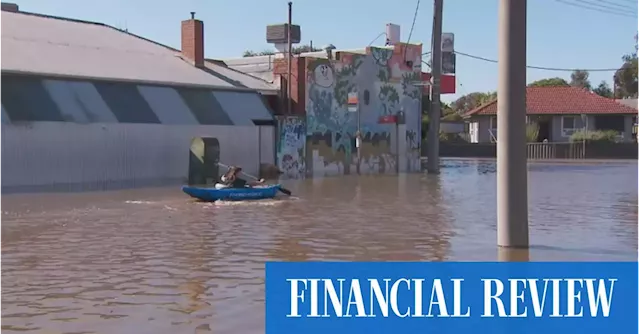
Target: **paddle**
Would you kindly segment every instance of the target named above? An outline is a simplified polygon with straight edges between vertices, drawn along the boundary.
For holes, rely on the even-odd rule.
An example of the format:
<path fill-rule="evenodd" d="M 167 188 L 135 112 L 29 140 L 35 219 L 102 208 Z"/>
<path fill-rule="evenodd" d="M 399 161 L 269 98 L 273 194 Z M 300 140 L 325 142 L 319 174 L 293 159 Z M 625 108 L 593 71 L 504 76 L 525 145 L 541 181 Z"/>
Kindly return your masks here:
<path fill-rule="evenodd" d="M 289 190 L 280 186 L 279 185 L 278 190 L 281 192 L 289 196 L 293 195 L 291 194 L 293 193 Z M 259 181 L 260 179 L 243 171 L 241 171 L 241 173 L 250 178 L 256 181 Z M 230 167 L 224 164 L 218 162 L 218 166 L 219 165 L 225 168 L 229 169 Z"/>

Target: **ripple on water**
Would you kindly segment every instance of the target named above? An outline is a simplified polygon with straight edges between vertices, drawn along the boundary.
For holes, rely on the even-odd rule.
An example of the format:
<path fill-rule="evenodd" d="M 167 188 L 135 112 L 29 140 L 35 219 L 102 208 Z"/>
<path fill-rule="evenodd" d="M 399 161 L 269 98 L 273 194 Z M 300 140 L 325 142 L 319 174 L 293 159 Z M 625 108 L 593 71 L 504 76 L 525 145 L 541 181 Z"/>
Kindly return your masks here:
<path fill-rule="evenodd" d="M 177 189 L 158 189 L 85 194 L 3 196 L 2 253 L 2 332 L 153 333 L 262 333 L 264 325 L 264 261 L 269 260 L 305 261 L 396 260 L 422 261 L 455 260 L 496 260 L 495 237 L 496 208 L 495 165 L 492 161 L 444 160 L 440 176 L 415 174 L 396 177 L 352 176 L 286 183 L 297 197 L 251 202 L 200 203 L 187 198 Z M 533 260 L 634 260 L 637 252 L 637 164 L 580 165 L 558 164 L 537 164 L 530 166 L 529 181 L 530 223 Z"/>

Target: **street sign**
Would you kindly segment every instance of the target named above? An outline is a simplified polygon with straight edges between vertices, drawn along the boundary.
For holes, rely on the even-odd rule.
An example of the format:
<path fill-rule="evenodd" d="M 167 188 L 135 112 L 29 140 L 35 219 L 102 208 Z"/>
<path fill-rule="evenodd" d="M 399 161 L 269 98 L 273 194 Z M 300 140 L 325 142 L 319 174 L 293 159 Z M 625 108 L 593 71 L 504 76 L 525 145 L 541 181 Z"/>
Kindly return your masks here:
<path fill-rule="evenodd" d="M 358 96 L 357 92 L 350 92 L 352 93 L 348 93 L 348 99 L 347 103 L 348 111 L 351 112 L 357 112 L 358 108 Z"/>
<path fill-rule="evenodd" d="M 442 44 L 441 48 L 443 53 L 446 52 L 454 52 L 454 34 L 452 33 L 443 33 L 442 36 Z"/>

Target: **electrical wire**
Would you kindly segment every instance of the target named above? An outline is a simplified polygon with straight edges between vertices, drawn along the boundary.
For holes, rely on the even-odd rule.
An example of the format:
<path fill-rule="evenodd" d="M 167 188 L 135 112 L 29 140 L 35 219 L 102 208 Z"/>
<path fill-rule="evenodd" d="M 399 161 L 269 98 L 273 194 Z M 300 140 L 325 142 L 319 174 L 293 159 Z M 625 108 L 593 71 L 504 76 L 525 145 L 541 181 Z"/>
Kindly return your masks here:
<path fill-rule="evenodd" d="M 381 33 L 368 44 L 368 46 L 370 46 L 375 42 L 381 37 L 384 35 L 386 35 L 386 32 L 383 32 Z"/>
<path fill-rule="evenodd" d="M 528 65 L 525 67 L 532 69 L 551 71 L 564 71 L 571 72 L 579 70 L 581 71 L 596 72 L 611 72 L 618 71 L 620 68 L 610 68 L 590 69 L 576 68 L 572 69 L 566 68 L 558 68 L 538 66 L 532 66 Z M 470 58 L 484 61 L 494 63 L 498 63 L 497 60 L 487 58 L 473 55 L 457 51 L 454 51 L 455 54 Z"/>
<path fill-rule="evenodd" d="M 596 11 L 609 14 L 616 16 L 632 18 L 637 18 L 637 16 L 623 10 L 619 8 L 615 8 L 607 6 L 605 6 L 595 2 L 583 1 L 571 2 L 564 0 L 555 0 L 556 2 L 571 6 L 588 10 Z"/>
<path fill-rule="evenodd" d="M 411 39 L 412 33 L 414 29 L 417 18 L 418 13 L 420 5 L 421 0 L 418 0 L 416 6 L 410 31 L 408 37 L 406 45 L 407 44 L 409 43 Z M 406 52 L 407 46 L 405 45 L 403 52 L 403 59 L 407 60 L 406 59 Z"/>

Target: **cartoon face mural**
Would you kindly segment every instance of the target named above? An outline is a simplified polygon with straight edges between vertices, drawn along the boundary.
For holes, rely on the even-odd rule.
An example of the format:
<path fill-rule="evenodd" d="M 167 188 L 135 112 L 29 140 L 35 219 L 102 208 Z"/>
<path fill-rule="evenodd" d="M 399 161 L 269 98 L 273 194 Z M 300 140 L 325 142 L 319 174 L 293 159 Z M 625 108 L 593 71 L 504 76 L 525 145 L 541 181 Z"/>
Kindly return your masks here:
<path fill-rule="evenodd" d="M 334 76 L 333 69 L 327 64 L 321 64 L 315 68 L 314 72 L 314 76 L 313 76 L 315 84 L 321 87 L 328 88 L 332 86 L 334 82 Z"/>
<path fill-rule="evenodd" d="M 306 160 L 307 171 L 315 175 L 359 173 L 377 173 L 396 172 L 399 156 L 410 160 L 409 164 L 401 164 L 419 168 L 421 118 L 420 101 L 422 97 L 422 91 L 412 83 L 420 80 L 420 66 L 413 66 L 414 61 L 421 64 L 422 45 L 410 45 L 400 44 L 394 50 L 385 48 L 369 48 L 369 54 L 345 54 L 338 60 L 318 59 L 307 63 L 308 77 L 306 88 L 306 123 L 307 127 Z M 400 126 L 392 124 L 378 124 L 380 116 L 397 115 L 400 111 L 404 112 L 407 125 Z M 349 92 L 359 92 L 359 101 L 358 112 L 349 112 L 346 104 Z M 363 136 L 362 146 L 356 150 L 355 141 L 355 133 L 359 128 Z M 396 134 L 399 128 L 405 133 Z M 405 58 L 410 59 L 409 66 Z"/>

